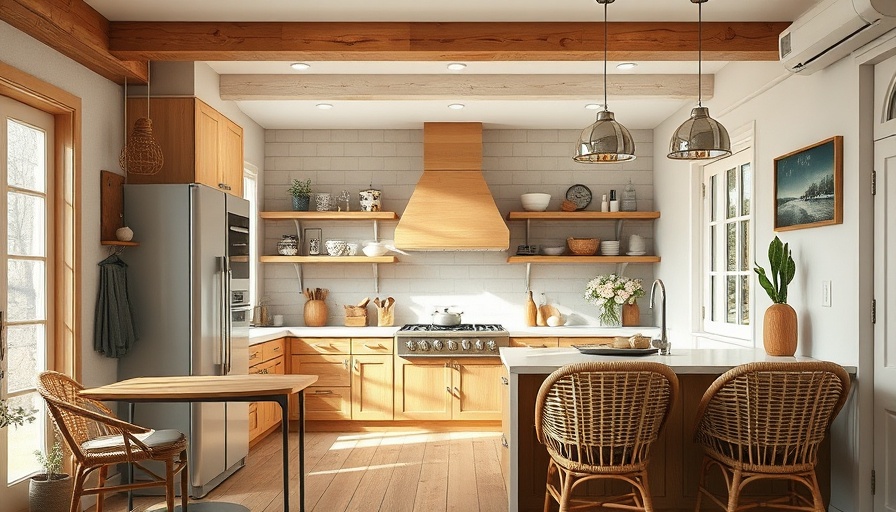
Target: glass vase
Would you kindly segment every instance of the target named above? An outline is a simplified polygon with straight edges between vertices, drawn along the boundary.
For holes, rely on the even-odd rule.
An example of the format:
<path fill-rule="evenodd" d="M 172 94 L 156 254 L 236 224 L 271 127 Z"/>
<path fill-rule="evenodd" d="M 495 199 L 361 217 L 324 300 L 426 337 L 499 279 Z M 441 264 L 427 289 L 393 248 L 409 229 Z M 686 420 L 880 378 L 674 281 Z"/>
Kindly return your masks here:
<path fill-rule="evenodd" d="M 622 305 L 611 302 L 601 306 L 599 317 L 600 325 L 607 327 L 622 327 Z"/>

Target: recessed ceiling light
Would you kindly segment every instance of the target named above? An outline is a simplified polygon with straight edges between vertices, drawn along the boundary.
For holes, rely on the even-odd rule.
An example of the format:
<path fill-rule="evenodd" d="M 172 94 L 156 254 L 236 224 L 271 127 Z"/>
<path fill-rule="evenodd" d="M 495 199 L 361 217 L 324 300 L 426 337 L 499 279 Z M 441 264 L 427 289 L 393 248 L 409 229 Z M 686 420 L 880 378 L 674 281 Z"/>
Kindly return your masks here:
<path fill-rule="evenodd" d="M 299 62 L 294 63 L 290 64 L 290 67 L 295 70 L 299 70 L 300 71 L 309 69 L 311 67 L 310 64 Z"/>
<path fill-rule="evenodd" d="M 334 107 L 332 104 L 326 103 L 320 103 L 316 105 L 317 108 L 323 110 L 328 110 L 333 108 Z"/>
<path fill-rule="evenodd" d="M 637 65 L 636 63 L 629 62 L 625 62 L 623 63 L 617 64 L 617 69 L 622 70 L 629 70 L 634 68 L 638 66 Z"/>
<path fill-rule="evenodd" d="M 603 107 L 601 106 L 603 105 L 592 103 L 590 104 L 586 104 L 584 108 L 590 110 L 597 110 Z"/>
<path fill-rule="evenodd" d="M 449 104 L 448 107 L 449 109 L 458 110 L 465 108 L 465 106 L 464 104 L 456 103 L 452 103 L 454 104 Z"/>
<path fill-rule="evenodd" d="M 468 66 L 467 65 L 463 63 L 451 63 L 447 65 L 447 69 L 454 71 L 459 71 L 464 69 Z"/>

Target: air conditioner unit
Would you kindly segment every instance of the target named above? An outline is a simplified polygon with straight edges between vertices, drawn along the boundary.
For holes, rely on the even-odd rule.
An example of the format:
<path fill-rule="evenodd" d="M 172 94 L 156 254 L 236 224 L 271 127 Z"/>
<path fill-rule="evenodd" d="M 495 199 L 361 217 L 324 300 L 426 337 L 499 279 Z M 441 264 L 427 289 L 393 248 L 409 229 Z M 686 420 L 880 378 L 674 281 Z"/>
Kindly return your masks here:
<path fill-rule="evenodd" d="M 896 0 L 822 0 L 792 23 L 779 37 L 779 58 L 787 69 L 794 73 L 811 74 L 829 65 L 888 31 L 896 26 Z"/>

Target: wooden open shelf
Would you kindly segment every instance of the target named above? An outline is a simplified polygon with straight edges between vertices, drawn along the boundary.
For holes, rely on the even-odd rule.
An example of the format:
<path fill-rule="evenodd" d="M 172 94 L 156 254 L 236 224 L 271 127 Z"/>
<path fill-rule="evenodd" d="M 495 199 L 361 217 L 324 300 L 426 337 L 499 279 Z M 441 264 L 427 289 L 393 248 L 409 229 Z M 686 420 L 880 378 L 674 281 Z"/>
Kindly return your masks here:
<path fill-rule="evenodd" d="M 645 220 L 656 219 L 660 217 L 660 212 L 656 211 L 612 212 L 584 211 L 575 211 L 571 212 L 561 211 L 544 211 L 540 212 L 518 211 L 512 211 L 507 214 L 507 220 L 555 220 L 559 221 L 584 220 Z"/>
<path fill-rule="evenodd" d="M 365 264 L 378 263 L 394 263 L 398 260 L 396 256 L 382 256 L 378 257 L 358 256 L 330 256 L 326 255 L 316 256 L 284 256 L 270 255 L 260 257 L 260 262 L 265 263 L 336 263 L 340 264 L 347 263 L 361 263 Z"/>
<path fill-rule="evenodd" d="M 507 262 L 510 263 L 555 263 L 570 264 L 593 263 L 656 263 L 660 261 L 660 257 L 651 255 L 635 256 L 628 256 L 624 255 L 614 256 L 584 256 L 566 255 L 556 256 L 535 255 L 531 256 L 509 256 Z"/>
<path fill-rule="evenodd" d="M 376 212 L 353 211 L 349 212 L 325 211 L 271 211 L 267 212 L 260 212 L 259 215 L 262 219 L 277 220 L 381 220 L 397 220 L 399 217 L 397 213 L 384 211 Z"/>
<path fill-rule="evenodd" d="M 110 246 L 133 247 L 140 246 L 139 242 L 131 241 L 106 240 L 101 240 L 101 245 Z"/>

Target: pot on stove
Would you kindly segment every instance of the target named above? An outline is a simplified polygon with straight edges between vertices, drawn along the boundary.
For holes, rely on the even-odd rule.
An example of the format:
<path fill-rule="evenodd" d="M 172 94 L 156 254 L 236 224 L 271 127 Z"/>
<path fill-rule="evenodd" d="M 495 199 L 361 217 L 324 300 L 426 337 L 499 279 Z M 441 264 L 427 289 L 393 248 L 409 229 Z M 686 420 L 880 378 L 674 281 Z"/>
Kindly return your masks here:
<path fill-rule="evenodd" d="M 446 307 L 432 313 L 432 324 L 439 326 L 455 326 L 461 324 L 461 318 L 462 312 L 452 312 Z"/>

